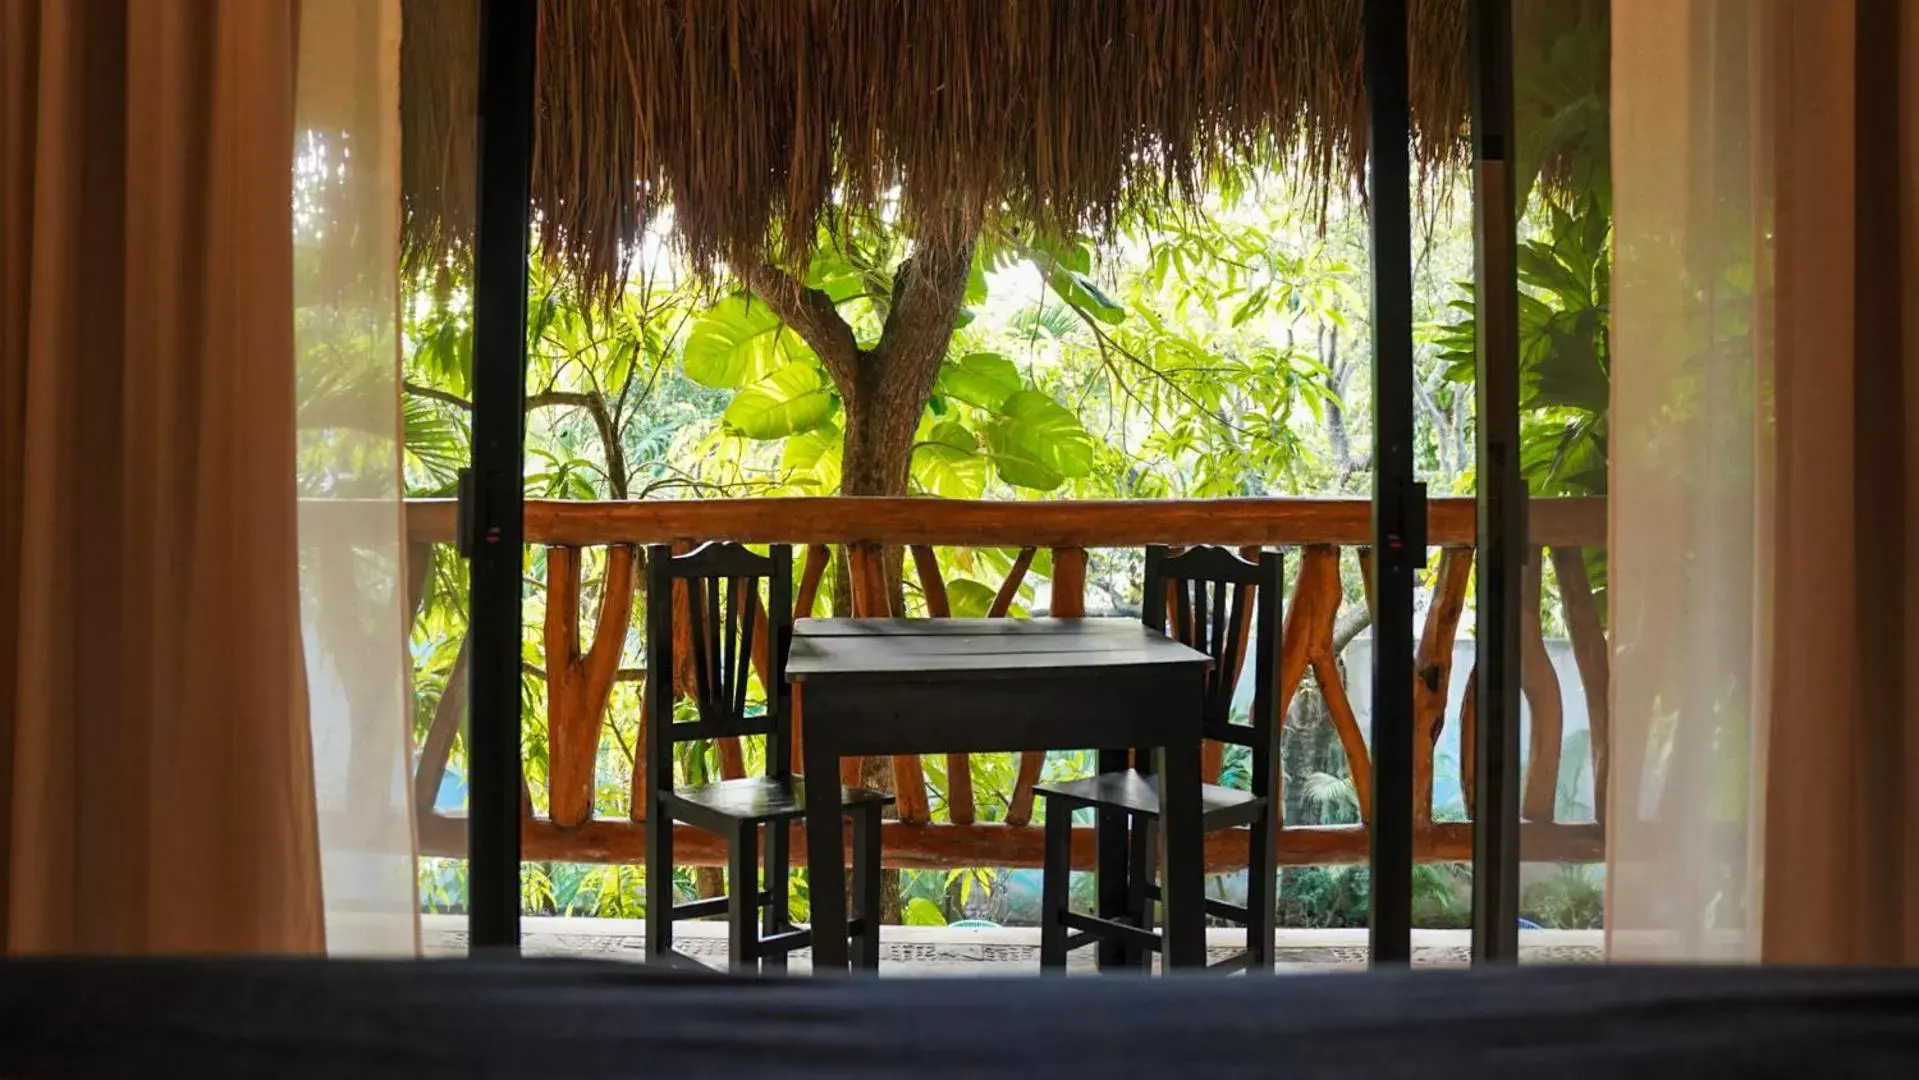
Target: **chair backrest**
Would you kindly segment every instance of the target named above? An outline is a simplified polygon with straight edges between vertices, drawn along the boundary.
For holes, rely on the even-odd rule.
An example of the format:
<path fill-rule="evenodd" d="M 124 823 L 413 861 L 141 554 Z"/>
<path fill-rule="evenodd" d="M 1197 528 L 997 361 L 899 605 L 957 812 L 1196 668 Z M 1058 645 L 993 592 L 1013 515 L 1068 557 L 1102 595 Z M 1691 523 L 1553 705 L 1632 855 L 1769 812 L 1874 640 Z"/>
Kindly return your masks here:
<path fill-rule="evenodd" d="M 667 544 L 648 547 L 646 619 L 648 678 L 655 690 L 649 697 L 647 750 L 650 774 L 670 788 L 672 747 L 682 741 L 746 735 L 767 736 L 766 758 L 769 775 L 789 774 L 790 699 L 784 676 L 792 629 L 792 554 L 790 546 L 775 545 L 763 556 L 738 543 L 713 542 L 677 556 Z M 687 647 L 698 719 L 676 723 L 675 640 Z M 766 705 L 763 712 L 749 712 L 747 692 L 756 654 L 761 658 Z"/>
<path fill-rule="evenodd" d="M 1174 555 L 1167 547 L 1148 547 L 1142 617 L 1146 625 L 1206 654 L 1214 661 L 1206 676 L 1204 728 L 1208 738 L 1250 747 L 1254 752 L 1254 791 L 1270 792 L 1270 773 L 1278 743 L 1277 705 L 1282 632 L 1283 556 L 1275 550 L 1261 551 L 1256 563 L 1227 548 L 1201 545 Z M 1255 686 L 1249 725 L 1230 723 L 1234 689 L 1251 652 Z"/>

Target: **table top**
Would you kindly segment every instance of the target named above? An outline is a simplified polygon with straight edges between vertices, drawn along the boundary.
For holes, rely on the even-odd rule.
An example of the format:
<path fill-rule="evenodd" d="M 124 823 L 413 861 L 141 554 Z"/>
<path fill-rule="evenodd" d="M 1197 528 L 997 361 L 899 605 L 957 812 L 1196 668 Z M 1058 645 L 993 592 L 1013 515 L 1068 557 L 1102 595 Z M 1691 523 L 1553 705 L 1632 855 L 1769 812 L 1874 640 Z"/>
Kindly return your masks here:
<path fill-rule="evenodd" d="M 1014 679 L 1173 666 L 1206 666 L 1211 660 L 1205 655 L 1127 618 L 1035 619 L 801 619 L 797 624 L 787 669 L 788 681 L 937 679 L 961 676 L 971 679 Z"/>

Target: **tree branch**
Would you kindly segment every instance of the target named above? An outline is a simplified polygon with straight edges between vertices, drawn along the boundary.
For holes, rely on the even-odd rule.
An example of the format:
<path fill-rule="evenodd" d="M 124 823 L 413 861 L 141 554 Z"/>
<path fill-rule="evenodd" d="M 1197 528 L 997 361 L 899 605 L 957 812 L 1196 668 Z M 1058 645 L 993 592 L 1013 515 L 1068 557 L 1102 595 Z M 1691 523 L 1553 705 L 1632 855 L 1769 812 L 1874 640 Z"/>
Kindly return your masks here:
<path fill-rule="evenodd" d="M 839 314 L 831 298 L 822 291 L 808 287 L 783 270 L 767 264 L 749 265 L 741 271 L 741 278 L 751 292 L 808 344 L 821 359 L 831 377 L 844 393 L 850 393 L 858 375 L 860 352 L 852 328 Z"/>
<path fill-rule="evenodd" d="M 603 391 L 589 394 L 586 406 L 598 429 L 608 467 L 609 494 L 612 498 L 624 500 L 629 497 L 627 468 L 617 425 L 608 406 Z"/>
<path fill-rule="evenodd" d="M 1427 416 L 1428 421 L 1434 430 L 1434 441 L 1440 460 L 1441 468 L 1449 479 L 1457 475 L 1461 470 L 1457 464 L 1451 460 L 1452 447 L 1446 414 L 1437 403 L 1431 388 L 1416 375 L 1411 381 L 1419 407 Z"/>
<path fill-rule="evenodd" d="M 1362 632 L 1372 624 L 1372 612 L 1362 603 L 1353 608 L 1340 618 L 1334 630 L 1332 650 L 1335 657 L 1342 655 L 1347 646 Z"/>
<path fill-rule="evenodd" d="M 916 382 L 923 373 L 926 385 L 916 388 L 923 395 L 937 371 L 937 362 L 925 373 L 899 372 L 901 357 L 930 356 L 943 359 L 954 330 L 972 261 L 975 239 L 971 235 L 953 247 L 924 247 L 900 263 L 893 282 L 893 304 L 874 352 L 881 366 L 881 377 L 907 377 Z"/>
<path fill-rule="evenodd" d="M 473 405 L 470 401 L 448 391 L 404 380 L 402 386 L 404 392 L 420 397 L 441 402 L 465 411 L 472 411 Z"/>
<path fill-rule="evenodd" d="M 577 407 L 585 409 L 593 419 L 601 441 L 607 464 L 610 497 L 617 499 L 628 499 L 628 474 L 618 430 L 603 394 L 598 392 L 549 390 L 526 397 L 525 407 L 529 410 L 541 407 Z"/>

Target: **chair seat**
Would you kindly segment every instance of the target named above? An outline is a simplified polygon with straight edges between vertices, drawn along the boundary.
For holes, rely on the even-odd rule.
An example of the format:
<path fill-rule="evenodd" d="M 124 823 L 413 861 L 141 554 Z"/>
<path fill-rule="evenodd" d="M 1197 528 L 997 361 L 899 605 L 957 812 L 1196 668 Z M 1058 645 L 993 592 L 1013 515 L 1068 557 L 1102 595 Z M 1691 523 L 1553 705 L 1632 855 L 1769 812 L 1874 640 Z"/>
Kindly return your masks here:
<path fill-rule="evenodd" d="M 781 778 L 757 777 L 721 781 L 697 787 L 673 789 L 672 800 L 685 808 L 736 821 L 768 821 L 800 818 L 805 813 L 806 781 L 803 777 Z M 841 800 L 843 806 L 891 805 L 895 800 L 894 795 L 865 789 L 840 786 Z"/>
<path fill-rule="evenodd" d="M 1122 810 L 1143 817 L 1156 818 L 1159 813 L 1159 795 L 1152 777 L 1132 768 L 1082 779 L 1039 785 L 1035 790 L 1038 795 L 1062 798 L 1091 807 Z M 1247 811 L 1263 804 L 1264 800 L 1248 792 L 1205 783 L 1202 787 L 1202 815 L 1205 820 L 1228 815 L 1238 821 Z"/>

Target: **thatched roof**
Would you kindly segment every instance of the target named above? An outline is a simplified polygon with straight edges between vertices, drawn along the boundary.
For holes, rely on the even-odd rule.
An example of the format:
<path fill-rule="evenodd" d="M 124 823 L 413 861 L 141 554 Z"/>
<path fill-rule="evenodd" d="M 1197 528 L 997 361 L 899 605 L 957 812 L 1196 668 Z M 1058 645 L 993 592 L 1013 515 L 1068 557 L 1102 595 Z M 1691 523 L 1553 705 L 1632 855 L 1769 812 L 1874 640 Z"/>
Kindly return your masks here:
<path fill-rule="evenodd" d="M 867 210 L 897 196 L 901 219 L 921 244 L 963 237 L 995 214 L 1054 232 L 1104 232 L 1132 205 L 1196 193 L 1213 167 L 1258 161 L 1295 163 L 1320 191 L 1358 177 L 1364 154 L 1361 0 L 541 0 L 534 198 L 546 254 L 592 294 L 607 295 L 646 224 L 670 203 L 675 232 L 699 267 L 762 257 L 790 263 L 803 258 L 835 203 Z M 471 70 L 453 62 L 470 40 L 471 0 L 408 0 L 404 81 L 408 250 L 438 251 L 453 215 L 470 214 L 472 181 L 447 149 L 471 147 Z M 1465 0 L 1411 0 L 1412 96 L 1416 159 L 1429 168 L 1464 158 L 1467 103 Z"/>

